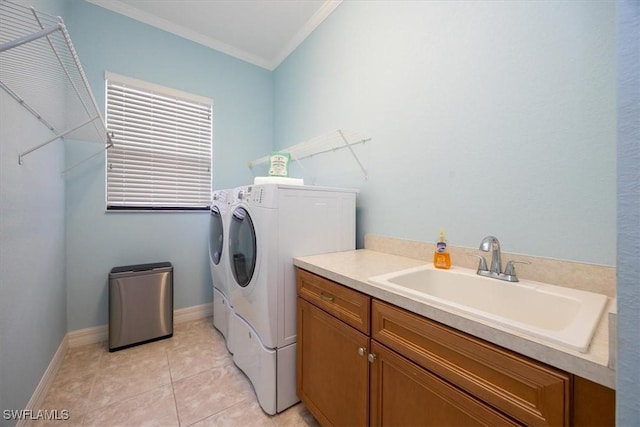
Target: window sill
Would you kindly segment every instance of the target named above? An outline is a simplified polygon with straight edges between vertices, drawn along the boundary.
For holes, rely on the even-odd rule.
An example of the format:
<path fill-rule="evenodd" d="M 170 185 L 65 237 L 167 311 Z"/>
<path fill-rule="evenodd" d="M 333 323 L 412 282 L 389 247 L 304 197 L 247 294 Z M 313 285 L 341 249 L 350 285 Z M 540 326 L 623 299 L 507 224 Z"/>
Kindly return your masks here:
<path fill-rule="evenodd" d="M 106 213 L 196 213 L 209 212 L 211 207 L 199 207 L 195 208 L 187 207 L 137 207 L 133 206 L 129 207 L 118 207 L 108 206 L 105 210 Z"/>

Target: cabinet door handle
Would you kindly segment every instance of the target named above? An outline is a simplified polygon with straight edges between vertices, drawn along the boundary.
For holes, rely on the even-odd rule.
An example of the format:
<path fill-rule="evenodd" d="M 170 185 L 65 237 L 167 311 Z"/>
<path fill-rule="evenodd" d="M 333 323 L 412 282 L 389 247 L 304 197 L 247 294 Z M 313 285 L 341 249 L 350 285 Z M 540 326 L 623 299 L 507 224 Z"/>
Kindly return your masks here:
<path fill-rule="evenodd" d="M 358 352 L 360 356 L 364 356 L 366 353 L 367 349 L 364 347 L 360 347 L 359 349 L 358 347 Z"/>
<path fill-rule="evenodd" d="M 374 363 L 376 359 L 376 355 L 372 353 L 368 354 L 368 360 L 370 363 Z"/>
<path fill-rule="evenodd" d="M 326 295 L 325 293 L 321 292 L 320 295 L 321 299 L 331 302 L 334 301 L 334 297 L 330 295 Z"/>

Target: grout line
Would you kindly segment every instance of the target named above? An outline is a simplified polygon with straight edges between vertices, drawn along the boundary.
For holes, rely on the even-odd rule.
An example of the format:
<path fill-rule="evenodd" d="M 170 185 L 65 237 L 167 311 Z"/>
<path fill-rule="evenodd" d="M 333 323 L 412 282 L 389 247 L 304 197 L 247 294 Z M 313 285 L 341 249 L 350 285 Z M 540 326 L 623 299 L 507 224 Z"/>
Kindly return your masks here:
<path fill-rule="evenodd" d="M 158 384 L 157 386 L 123 398 L 116 400 L 100 406 L 95 406 L 91 411 L 85 411 L 82 423 L 84 425 L 85 417 L 91 412 L 100 411 L 113 406 L 126 402 L 139 397 L 143 395 L 163 388 L 171 384 L 171 377 L 169 374 L 170 383 Z M 92 400 L 93 394 L 97 380 L 102 370 L 103 365 L 102 360 L 106 355 L 110 354 L 108 351 L 108 346 L 102 346 L 99 351 L 100 355 L 99 363 L 94 376 L 89 399 Z M 165 360 L 167 364 L 167 370 L 169 366 L 166 347 L 163 347 L 158 350 L 149 350 L 150 352 L 159 351 L 164 352 Z M 127 363 L 131 363 L 131 359 L 125 362 Z M 143 358 L 147 360 L 147 355 Z M 173 393 L 173 386 L 172 391 Z M 175 402 L 175 395 L 174 400 Z"/>
<path fill-rule="evenodd" d="M 84 420 L 86 416 L 90 411 L 89 405 L 91 403 L 95 385 L 101 369 L 102 363 L 101 364 L 102 358 L 102 352 L 100 352 L 99 362 L 97 367 L 95 370 L 92 381 L 90 389 L 88 396 L 87 395 L 85 399 L 84 410 L 82 416 L 82 425 L 84 425 Z"/>
<path fill-rule="evenodd" d="M 173 376 L 171 370 L 171 365 L 169 359 L 168 350 L 169 349 L 165 347 L 164 352 L 165 350 L 165 355 L 167 359 L 167 366 L 169 370 L 170 383 L 176 415 L 177 423 L 178 421 L 178 427 L 182 425 L 180 418 L 180 414 L 178 408 L 177 402 L 177 398 L 175 392 L 174 381 Z"/>

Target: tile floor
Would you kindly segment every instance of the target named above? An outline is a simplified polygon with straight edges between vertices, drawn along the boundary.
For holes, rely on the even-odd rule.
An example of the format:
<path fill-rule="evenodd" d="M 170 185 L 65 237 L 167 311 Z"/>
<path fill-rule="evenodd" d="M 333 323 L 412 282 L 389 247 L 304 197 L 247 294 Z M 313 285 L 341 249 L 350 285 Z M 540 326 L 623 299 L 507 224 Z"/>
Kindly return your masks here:
<path fill-rule="evenodd" d="M 175 325 L 173 338 L 110 353 L 106 342 L 69 349 L 46 397 L 42 409 L 69 410 L 69 421 L 32 421 L 33 426 L 192 426 L 197 427 L 216 426 L 315 427 L 319 424 L 301 403 L 275 416 L 270 416 L 261 411 L 249 380 L 234 364 L 226 349 L 222 335 L 214 328 L 211 317 Z"/>

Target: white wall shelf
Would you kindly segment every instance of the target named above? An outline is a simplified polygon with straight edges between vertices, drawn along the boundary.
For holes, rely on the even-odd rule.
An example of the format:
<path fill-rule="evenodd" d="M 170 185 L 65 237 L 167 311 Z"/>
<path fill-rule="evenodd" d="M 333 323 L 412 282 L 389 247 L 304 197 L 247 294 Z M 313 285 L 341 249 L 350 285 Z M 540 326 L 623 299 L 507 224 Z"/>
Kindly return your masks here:
<path fill-rule="evenodd" d="M 300 160 L 324 153 L 332 152 L 343 149 L 348 149 L 357 163 L 366 180 L 369 175 L 352 147 L 355 145 L 364 143 L 370 141 L 371 138 L 357 133 L 339 129 L 335 131 L 309 139 L 289 147 L 277 150 L 277 151 L 290 153 L 292 159 L 302 166 Z M 256 166 L 268 163 L 271 156 L 267 155 L 258 159 L 249 162 L 248 165 L 251 169 Z"/>
<path fill-rule="evenodd" d="M 24 157 L 58 139 L 70 138 L 104 144 L 104 148 L 90 157 L 69 168 L 65 172 L 102 152 L 112 146 L 111 137 L 108 132 L 62 18 L 52 16 L 6 0 L 0 0 L 0 87 L 53 133 L 53 137 L 19 154 L 18 161 L 21 165 Z M 53 98 L 42 87 L 52 87 L 59 91 Z"/>

